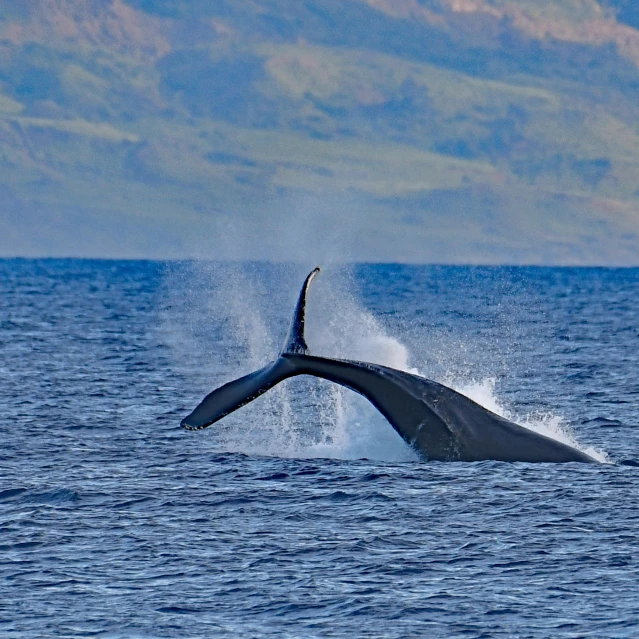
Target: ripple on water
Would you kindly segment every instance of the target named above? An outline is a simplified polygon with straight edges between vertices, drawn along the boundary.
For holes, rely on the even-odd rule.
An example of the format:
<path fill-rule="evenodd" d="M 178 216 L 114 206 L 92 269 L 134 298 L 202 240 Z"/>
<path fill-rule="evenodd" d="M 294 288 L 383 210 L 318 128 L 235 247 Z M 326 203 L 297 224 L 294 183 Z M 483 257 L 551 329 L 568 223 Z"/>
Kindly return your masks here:
<path fill-rule="evenodd" d="M 199 266 L 128 262 L 0 261 L 2 395 L 0 503 L 0 636 L 5 637 L 273 637 L 630 637 L 639 635 L 637 526 L 639 473 L 633 466 L 418 462 L 375 411 L 347 393 L 313 382 L 287 383 L 203 434 L 181 432 L 178 420 L 215 385 L 258 367 L 278 350 L 299 273 L 292 267 Z M 635 324 L 639 311 L 637 270 L 487 269 L 370 265 L 355 270 L 350 286 L 328 269 L 309 305 L 309 337 L 317 353 L 369 354 L 467 389 L 483 402 L 542 425 L 570 425 L 575 439 L 616 459 L 639 460 L 635 409 L 637 357 Z"/>

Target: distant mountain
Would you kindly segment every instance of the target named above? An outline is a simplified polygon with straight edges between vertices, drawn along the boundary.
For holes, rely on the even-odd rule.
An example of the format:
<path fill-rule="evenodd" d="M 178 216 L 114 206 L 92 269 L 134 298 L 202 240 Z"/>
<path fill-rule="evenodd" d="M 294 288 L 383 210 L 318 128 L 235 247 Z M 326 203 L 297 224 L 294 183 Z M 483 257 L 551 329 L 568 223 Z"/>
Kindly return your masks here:
<path fill-rule="evenodd" d="M 4 0 L 0 5 L 0 255 L 205 256 L 308 259 L 312 256 L 368 260 L 604 264 L 638 264 L 639 246 L 639 3 L 630 0 L 88 0 Z"/>

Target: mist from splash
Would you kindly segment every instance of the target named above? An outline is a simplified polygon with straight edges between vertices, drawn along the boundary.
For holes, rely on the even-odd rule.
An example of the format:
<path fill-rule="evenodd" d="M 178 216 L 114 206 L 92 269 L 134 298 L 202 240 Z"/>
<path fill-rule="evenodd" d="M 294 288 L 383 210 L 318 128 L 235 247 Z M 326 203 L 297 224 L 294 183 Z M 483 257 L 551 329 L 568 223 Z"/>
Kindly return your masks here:
<path fill-rule="evenodd" d="M 496 386 L 496 378 L 491 377 L 478 381 L 467 381 L 451 379 L 441 380 L 444 384 L 450 387 L 491 411 L 528 429 L 566 444 L 581 451 L 603 463 L 611 462 L 606 454 L 592 447 L 586 447 L 578 442 L 568 424 L 559 416 L 543 412 L 533 412 L 525 414 L 519 414 L 505 406 L 498 397 L 495 390 Z"/>
<path fill-rule="evenodd" d="M 418 456 L 368 401 L 353 392 L 323 380 L 305 376 L 284 381 L 259 398 L 213 426 L 202 444 L 218 450 L 256 455 L 305 458 L 370 459 L 389 461 L 416 461 Z M 194 263 L 187 277 L 188 319 L 167 331 L 182 336 L 174 346 L 207 355 L 198 370 L 218 368 L 210 386 L 202 389 L 202 395 L 225 382 L 263 367 L 277 356 L 291 317 L 296 294 L 307 271 L 298 266 L 275 268 L 266 278 L 259 268 L 237 264 Z M 419 365 L 413 366 L 407 347 L 398 339 L 357 300 L 355 281 L 344 268 L 326 268 L 314 285 L 307 306 L 307 339 L 311 352 L 322 356 L 373 362 L 415 374 L 422 374 Z M 478 381 L 444 376 L 439 381 L 467 396 L 486 408 L 527 428 L 582 450 L 602 462 L 609 461 L 603 453 L 580 445 L 561 418 L 550 414 L 518 414 L 502 403 L 496 393 L 496 379 L 489 377 Z M 207 332 L 202 322 L 217 324 L 217 331 Z M 192 382 L 196 388 L 200 382 L 199 374 Z"/>

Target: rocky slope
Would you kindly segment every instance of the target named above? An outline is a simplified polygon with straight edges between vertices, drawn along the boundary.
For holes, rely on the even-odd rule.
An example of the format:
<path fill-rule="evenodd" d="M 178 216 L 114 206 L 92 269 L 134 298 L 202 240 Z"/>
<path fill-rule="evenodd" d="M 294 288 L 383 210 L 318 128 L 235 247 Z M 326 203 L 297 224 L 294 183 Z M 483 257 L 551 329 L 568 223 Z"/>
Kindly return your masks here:
<path fill-rule="evenodd" d="M 637 264 L 639 225 L 639 11 L 631 1 L 559 0 L 193 0 L 41 0 L 36 3 L 5 0 L 0 7 L 0 254 L 148 256 L 279 257 L 307 258 L 311 252 L 343 259 L 478 262 Z"/>

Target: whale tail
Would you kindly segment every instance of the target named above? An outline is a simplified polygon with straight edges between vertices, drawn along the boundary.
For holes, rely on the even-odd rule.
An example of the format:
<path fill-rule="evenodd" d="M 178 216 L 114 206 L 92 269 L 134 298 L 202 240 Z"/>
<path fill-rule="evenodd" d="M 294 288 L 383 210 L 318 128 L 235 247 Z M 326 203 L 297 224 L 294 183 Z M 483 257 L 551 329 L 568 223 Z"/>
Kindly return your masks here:
<path fill-rule="evenodd" d="M 477 461 L 486 460 L 540 462 L 596 462 L 593 458 L 576 449 L 522 427 L 493 413 L 454 390 L 428 379 L 372 363 L 324 358 L 309 354 L 304 334 L 306 298 L 311 282 L 320 270 L 315 268 L 305 280 L 295 310 L 292 323 L 283 347 L 277 359 L 261 369 L 228 383 L 209 394 L 180 424 L 190 430 L 201 430 L 255 399 L 284 379 L 298 375 L 310 375 L 332 381 L 364 396 L 379 410 L 403 439 L 426 459 L 441 461 Z"/>
<path fill-rule="evenodd" d="M 306 278 L 301 289 L 288 334 L 281 351 L 280 356 L 287 354 L 300 354 L 305 355 L 309 354 L 309 350 L 305 340 L 305 321 L 306 299 L 309 288 L 313 280 L 320 271 L 320 267 L 316 267 Z"/>
<path fill-rule="evenodd" d="M 301 373 L 299 362 L 304 357 L 287 357 L 292 355 L 303 356 L 310 354 L 305 339 L 305 321 L 306 299 L 310 285 L 320 270 L 318 266 L 306 277 L 299 296 L 288 333 L 278 358 L 261 369 L 224 385 L 208 394 L 191 413 L 181 421 L 181 426 L 188 430 L 202 430 L 213 424 L 227 415 L 257 398 L 282 380 Z"/>

